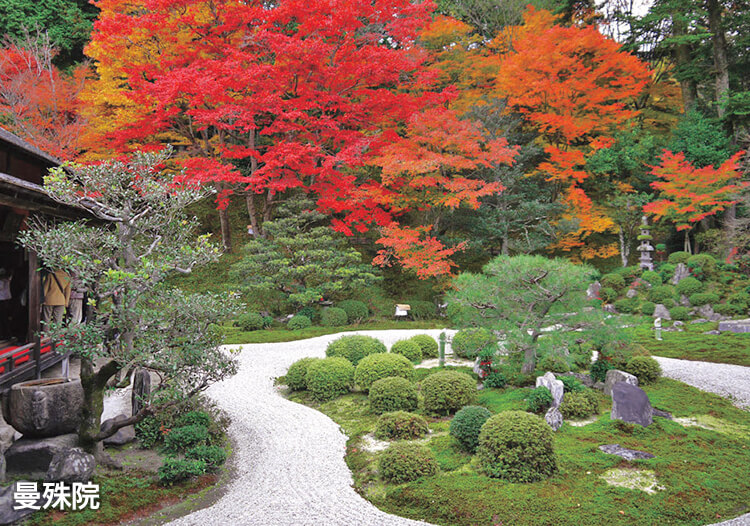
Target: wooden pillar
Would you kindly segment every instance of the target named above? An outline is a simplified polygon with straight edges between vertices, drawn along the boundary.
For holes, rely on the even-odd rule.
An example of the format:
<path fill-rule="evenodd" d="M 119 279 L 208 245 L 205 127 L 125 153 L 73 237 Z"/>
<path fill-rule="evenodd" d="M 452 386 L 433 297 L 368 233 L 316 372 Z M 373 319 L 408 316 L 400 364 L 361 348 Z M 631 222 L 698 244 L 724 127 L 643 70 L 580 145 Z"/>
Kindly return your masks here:
<path fill-rule="evenodd" d="M 28 257 L 28 285 L 28 329 L 26 341 L 30 342 L 35 341 L 36 335 L 40 332 L 41 304 L 41 295 L 42 291 L 41 284 L 41 276 L 38 270 L 38 260 L 36 252 L 30 250 L 27 251 Z"/>

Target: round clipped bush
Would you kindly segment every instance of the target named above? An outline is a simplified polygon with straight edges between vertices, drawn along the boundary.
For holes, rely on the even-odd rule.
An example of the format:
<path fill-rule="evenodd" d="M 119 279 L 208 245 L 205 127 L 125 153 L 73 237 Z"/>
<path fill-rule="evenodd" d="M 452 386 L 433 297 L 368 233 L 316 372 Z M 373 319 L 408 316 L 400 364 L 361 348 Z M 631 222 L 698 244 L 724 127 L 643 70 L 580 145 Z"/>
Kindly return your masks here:
<path fill-rule="evenodd" d="M 392 377 L 400 377 L 412 381 L 414 377 L 414 366 L 407 358 L 399 354 L 387 353 L 376 353 L 364 357 L 359 363 L 356 368 L 354 380 L 357 386 L 364 391 L 368 391 L 374 382 L 383 378 Z"/>
<path fill-rule="evenodd" d="M 639 306 L 639 302 L 637 298 L 624 298 L 618 300 L 614 302 L 614 306 L 616 310 L 620 313 L 630 314 L 638 312 Z"/>
<path fill-rule="evenodd" d="M 668 301 L 673 301 L 675 298 L 675 291 L 674 287 L 668 285 L 654 286 L 648 293 L 648 300 L 656 304 L 664 304 Z"/>
<path fill-rule="evenodd" d="M 695 306 L 699 306 L 718 303 L 719 297 L 716 293 L 710 292 L 703 292 L 701 293 L 695 293 L 690 295 L 689 299 L 691 304 Z"/>
<path fill-rule="evenodd" d="M 371 410 L 378 414 L 395 411 L 411 411 L 416 410 L 418 402 L 417 388 L 412 382 L 400 377 L 387 377 L 376 381 L 371 385 L 368 396 Z"/>
<path fill-rule="evenodd" d="M 648 384 L 653 382 L 661 376 L 661 368 L 658 362 L 653 358 L 649 356 L 635 356 L 626 363 L 625 371 L 637 377 L 640 384 Z"/>
<path fill-rule="evenodd" d="M 309 306 L 305 306 L 298 311 L 297 314 L 302 315 L 308 317 L 312 321 L 318 318 L 319 312 L 315 307 Z"/>
<path fill-rule="evenodd" d="M 479 436 L 481 429 L 484 424 L 492 415 L 488 409 L 480 406 L 465 406 L 457 412 L 450 425 L 449 431 L 450 435 L 456 438 L 462 446 L 466 450 L 474 454 L 479 443 Z"/>
<path fill-rule="evenodd" d="M 306 315 L 297 314 L 289 320 L 287 325 L 290 330 L 299 330 L 311 327 L 312 323 L 310 319 Z"/>
<path fill-rule="evenodd" d="M 616 290 L 610 287 L 602 287 L 599 292 L 599 296 L 605 303 L 610 303 L 615 300 L 619 296 Z"/>
<path fill-rule="evenodd" d="M 553 448 L 553 432 L 543 419 L 535 415 L 520 411 L 505 411 L 493 416 L 485 422 L 480 433 L 477 451 L 480 467 L 488 476 L 518 483 L 537 482 L 552 475 L 558 470 Z"/>
<path fill-rule="evenodd" d="M 392 353 L 403 355 L 413 363 L 419 363 L 422 359 L 422 351 L 420 346 L 416 343 L 410 340 L 399 340 L 392 345 L 391 350 Z"/>
<path fill-rule="evenodd" d="M 427 413 L 436 414 L 450 414 L 465 406 L 475 402 L 477 394 L 477 388 L 476 383 L 469 375 L 455 371 L 440 371 L 425 378 L 421 384 L 424 400 L 424 408 Z"/>
<path fill-rule="evenodd" d="M 410 307 L 409 316 L 414 320 L 425 320 L 437 318 L 437 310 L 434 302 L 417 300 L 409 302 Z"/>
<path fill-rule="evenodd" d="M 675 265 L 681 263 L 686 264 L 691 255 L 690 253 L 683 251 L 672 252 L 668 257 L 668 263 Z"/>
<path fill-rule="evenodd" d="M 433 453 L 428 447 L 421 444 L 406 442 L 398 442 L 391 445 L 380 454 L 379 465 L 379 470 L 383 479 L 390 482 L 401 483 L 412 481 L 425 476 L 431 476 L 437 473 L 438 466 Z"/>
<path fill-rule="evenodd" d="M 492 332 L 484 328 L 478 328 L 476 329 L 467 329 L 458 331 L 452 338 L 452 349 L 455 355 L 469 359 L 473 359 L 477 357 L 479 353 L 486 347 L 497 343 L 497 338 Z"/>
<path fill-rule="evenodd" d="M 404 411 L 396 411 L 382 414 L 377 421 L 375 431 L 375 437 L 381 440 L 411 440 L 420 438 L 425 436 L 429 430 L 427 422 L 422 416 Z"/>
<path fill-rule="evenodd" d="M 530 392 L 526 399 L 526 410 L 533 413 L 543 413 L 550 407 L 553 402 L 553 398 L 549 389 L 544 386 L 540 386 L 530 390 Z"/>
<path fill-rule="evenodd" d="M 311 392 L 314 398 L 320 401 L 327 401 L 349 392 L 352 385 L 355 371 L 354 367 L 347 359 L 339 357 L 329 357 L 331 358 L 320 359 L 309 364 L 306 376 L 307 389 Z"/>
<path fill-rule="evenodd" d="M 293 363 L 289 368 L 285 377 L 287 386 L 293 391 L 301 391 L 307 389 L 306 374 L 307 376 L 308 367 L 314 362 L 321 359 L 309 357 L 307 358 L 303 358 Z"/>
<path fill-rule="evenodd" d="M 677 306 L 669 309 L 670 316 L 673 320 L 677 320 L 684 321 L 690 318 L 690 309 L 686 307 Z"/>
<path fill-rule="evenodd" d="M 744 309 L 738 305 L 729 303 L 725 303 L 723 304 L 714 304 L 712 307 L 715 313 L 725 316 L 732 316 L 741 314 L 747 309 Z"/>
<path fill-rule="evenodd" d="M 337 307 L 345 311 L 349 323 L 359 323 L 369 317 L 369 308 L 364 302 L 356 300 L 345 300 L 338 303 Z"/>
<path fill-rule="evenodd" d="M 715 258 L 709 254 L 698 254 L 690 256 L 685 263 L 692 269 L 699 268 L 707 276 L 711 276 L 715 274 L 717 269 L 717 262 Z"/>
<path fill-rule="evenodd" d="M 594 392 L 590 389 L 584 389 L 579 391 L 565 393 L 563 400 L 560 406 L 560 411 L 565 419 L 576 418 L 585 418 L 599 413 L 599 401 Z"/>
<path fill-rule="evenodd" d="M 663 284 L 662 278 L 660 274 L 654 271 L 647 270 L 642 273 L 641 279 L 642 279 L 653 286 L 657 286 Z"/>
<path fill-rule="evenodd" d="M 693 277 L 686 277 L 679 282 L 677 286 L 677 290 L 679 294 L 689 296 L 693 294 L 702 292 L 704 287 L 703 283 L 697 279 Z"/>
<path fill-rule="evenodd" d="M 539 363 L 539 369 L 546 371 L 548 371 L 561 373 L 570 372 L 570 367 L 564 356 L 549 354 L 542 358 Z"/>
<path fill-rule="evenodd" d="M 343 309 L 335 307 L 331 307 L 324 309 L 321 315 L 321 326 L 332 327 L 343 326 L 348 323 L 347 313 Z"/>
<path fill-rule="evenodd" d="M 738 313 L 747 310 L 750 305 L 750 295 L 746 291 L 739 292 L 730 294 L 727 298 L 727 303 L 731 304 L 738 307 Z"/>
<path fill-rule="evenodd" d="M 611 288 L 618 291 L 624 288 L 626 284 L 625 279 L 621 274 L 615 273 L 610 273 L 603 276 L 600 281 L 602 287 L 606 287 Z"/>
<path fill-rule="evenodd" d="M 326 349 L 326 356 L 330 357 L 335 356 L 343 357 L 349 360 L 355 367 L 363 357 L 377 353 L 386 353 L 388 348 L 378 339 L 370 336 L 360 335 L 345 335 L 329 343 Z"/>
<path fill-rule="evenodd" d="M 235 322 L 235 326 L 239 327 L 242 331 L 251 331 L 260 330 L 264 328 L 264 321 L 263 317 L 259 314 L 254 312 L 249 312 L 243 314 L 239 316 Z"/>
<path fill-rule="evenodd" d="M 416 335 L 410 338 L 411 341 L 417 344 L 420 348 L 422 352 L 422 356 L 425 358 L 437 358 L 439 353 L 439 348 L 438 343 L 435 339 L 428 335 L 424 334 L 419 334 L 421 335 Z"/>
<path fill-rule="evenodd" d="M 654 315 L 653 314 L 655 310 L 655 305 L 653 302 L 647 301 L 643 302 L 640 306 L 640 310 L 641 314 L 648 316 Z"/>
<path fill-rule="evenodd" d="M 564 389 L 564 393 L 579 392 L 585 390 L 586 388 L 582 382 L 573 376 L 563 375 L 565 376 L 558 376 L 557 379 L 563 382 Z"/>

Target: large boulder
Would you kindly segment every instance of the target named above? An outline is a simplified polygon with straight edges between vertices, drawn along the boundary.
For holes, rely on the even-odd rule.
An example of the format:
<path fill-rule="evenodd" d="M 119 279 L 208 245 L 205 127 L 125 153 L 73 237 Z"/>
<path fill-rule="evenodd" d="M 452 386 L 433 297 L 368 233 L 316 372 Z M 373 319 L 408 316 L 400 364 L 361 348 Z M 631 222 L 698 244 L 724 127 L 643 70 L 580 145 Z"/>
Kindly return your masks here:
<path fill-rule="evenodd" d="M 646 427 L 653 423 L 653 409 L 646 393 L 638 387 L 626 382 L 620 382 L 615 384 L 612 390 L 612 410 L 610 416 L 612 420 L 619 420 L 640 425 Z"/>
<path fill-rule="evenodd" d="M 65 482 L 69 483 L 78 482 L 88 482 L 93 474 L 96 464 L 94 456 L 84 451 L 79 447 L 62 449 L 56 452 L 50 464 L 44 480 L 51 482 Z"/>
<path fill-rule="evenodd" d="M 612 389 L 615 384 L 619 382 L 625 382 L 638 387 L 638 380 L 636 376 L 620 370 L 613 369 L 608 371 L 607 370 L 603 391 L 608 396 L 612 396 Z"/>
<path fill-rule="evenodd" d="M 5 453 L 6 467 L 8 473 L 23 474 L 36 479 L 44 478 L 55 455 L 60 451 L 78 446 L 78 436 L 74 434 L 67 434 L 49 438 L 22 438 L 16 441 Z"/>
<path fill-rule="evenodd" d="M 563 416 L 558 407 L 551 407 L 545 415 L 545 420 L 550 427 L 555 431 L 559 430 L 563 423 Z"/>
<path fill-rule="evenodd" d="M 13 385 L 8 394 L 8 403 L 4 405 L 6 421 L 26 438 L 36 438 L 51 437 L 76 432 L 80 424 L 84 393 L 79 379 L 71 380 L 60 378 L 34 380 Z"/>
<path fill-rule="evenodd" d="M 111 436 L 103 440 L 104 445 L 108 445 L 121 446 L 126 444 L 135 440 L 135 431 L 133 425 L 129 425 L 121 428 L 118 430 Z M 101 429 L 101 433 L 107 433 L 117 424 L 129 418 L 123 414 L 120 415 L 102 422 Z"/>
<path fill-rule="evenodd" d="M 655 309 L 653 315 L 654 318 L 660 318 L 664 320 L 672 320 L 668 309 L 662 304 L 656 304 Z"/>
<path fill-rule="evenodd" d="M 673 285 L 677 285 L 681 281 L 686 278 L 690 276 L 690 271 L 688 267 L 683 263 L 679 263 L 676 267 L 672 278 L 669 282 Z"/>
<path fill-rule="evenodd" d="M 7 487 L 0 488 L 0 525 L 6 525 L 13 524 L 35 512 L 35 509 L 26 508 L 15 511 L 16 501 L 13 494 L 18 491 L 17 486 L 20 482 L 16 482 Z M 46 501 L 42 496 L 39 485 L 37 485 L 39 496 L 34 505 L 38 507 L 42 507 Z M 20 481 L 21 484 L 29 482 L 24 481 Z"/>
<path fill-rule="evenodd" d="M 558 380 L 552 372 L 546 372 L 544 375 L 536 378 L 536 387 L 544 386 L 549 389 L 553 399 L 552 407 L 559 407 L 563 399 L 564 385 L 562 381 Z"/>

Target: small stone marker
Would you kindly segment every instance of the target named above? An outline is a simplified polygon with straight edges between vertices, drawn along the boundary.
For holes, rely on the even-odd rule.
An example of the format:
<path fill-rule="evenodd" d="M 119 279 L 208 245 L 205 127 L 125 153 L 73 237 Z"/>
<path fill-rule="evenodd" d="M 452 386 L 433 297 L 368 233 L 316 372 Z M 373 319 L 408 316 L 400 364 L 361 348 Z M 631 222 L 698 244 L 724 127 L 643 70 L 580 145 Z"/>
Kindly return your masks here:
<path fill-rule="evenodd" d="M 619 420 L 640 425 L 646 427 L 653 423 L 653 409 L 645 392 L 641 389 L 626 382 L 619 382 L 614 385 L 612 389 L 612 410 L 610 416 L 612 420 Z"/>
<path fill-rule="evenodd" d="M 629 461 L 636 460 L 642 460 L 655 458 L 655 455 L 646 452 L 625 448 L 617 444 L 599 445 L 600 450 L 605 453 L 619 456 Z"/>
<path fill-rule="evenodd" d="M 662 339 L 662 318 L 660 317 L 656 317 L 654 321 L 655 337 L 656 340 L 661 341 Z"/>
<path fill-rule="evenodd" d="M 614 385 L 619 382 L 626 382 L 634 386 L 638 386 L 638 381 L 637 377 L 626 372 L 615 369 L 607 371 L 607 372 L 603 390 L 607 396 L 612 396 L 612 390 Z"/>

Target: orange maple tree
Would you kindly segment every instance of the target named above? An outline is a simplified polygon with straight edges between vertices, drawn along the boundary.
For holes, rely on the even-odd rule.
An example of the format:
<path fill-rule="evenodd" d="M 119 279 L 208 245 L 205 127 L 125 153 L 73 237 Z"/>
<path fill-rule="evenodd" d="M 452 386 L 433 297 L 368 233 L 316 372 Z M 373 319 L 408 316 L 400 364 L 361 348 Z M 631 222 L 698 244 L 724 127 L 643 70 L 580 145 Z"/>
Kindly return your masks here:
<path fill-rule="evenodd" d="M 684 153 L 665 150 L 661 158 L 661 163 L 653 168 L 652 172 L 659 180 L 652 182 L 651 186 L 660 192 L 661 198 L 644 206 L 644 212 L 652 214 L 658 219 L 664 218 L 673 222 L 678 231 L 685 231 L 685 251 L 691 252 L 689 233 L 698 222 L 705 218 L 716 214 L 737 202 L 734 195 L 744 186 L 740 181 L 741 177 L 740 162 L 744 152 L 737 153 L 716 168 L 712 166 L 697 168 L 685 159 Z"/>

